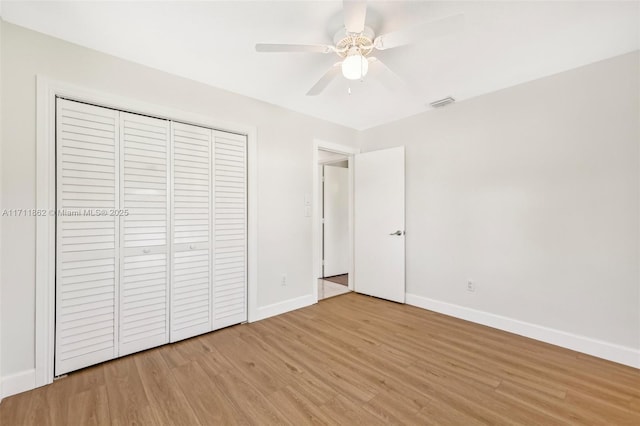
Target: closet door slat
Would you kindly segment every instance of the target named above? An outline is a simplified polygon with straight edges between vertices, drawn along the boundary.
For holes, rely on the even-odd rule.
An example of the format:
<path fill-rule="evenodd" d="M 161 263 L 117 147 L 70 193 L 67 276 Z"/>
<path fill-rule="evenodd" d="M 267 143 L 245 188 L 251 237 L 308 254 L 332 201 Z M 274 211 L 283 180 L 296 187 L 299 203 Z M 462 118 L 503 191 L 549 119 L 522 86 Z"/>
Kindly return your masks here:
<path fill-rule="evenodd" d="M 173 218 L 171 237 L 172 243 L 171 324 L 170 340 L 173 342 L 207 332 L 211 330 L 211 311 L 212 247 L 213 241 L 211 237 L 212 203 L 211 183 L 212 147 L 212 131 L 205 128 L 174 122 L 172 134 L 172 210 Z"/>
<path fill-rule="evenodd" d="M 214 166 L 214 243 L 213 330 L 247 321 L 247 224 L 246 179 L 247 173 L 246 136 L 238 135 L 214 130 L 215 161 Z"/>
<path fill-rule="evenodd" d="M 101 209 L 118 210 L 118 183 L 119 127 L 117 111 L 62 99 L 56 99 L 57 209 L 65 212 L 56 216 L 56 323 L 55 374 L 59 375 L 114 358 L 117 354 L 118 329 L 117 321 L 119 225 L 117 216 L 101 215 Z"/>
<path fill-rule="evenodd" d="M 121 243 L 119 352 L 121 356 L 167 343 L 169 339 L 169 181 L 170 121 L 121 112 L 120 116 L 121 162 L 121 182 L 120 186 L 121 208 L 126 212 L 121 218 Z"/>

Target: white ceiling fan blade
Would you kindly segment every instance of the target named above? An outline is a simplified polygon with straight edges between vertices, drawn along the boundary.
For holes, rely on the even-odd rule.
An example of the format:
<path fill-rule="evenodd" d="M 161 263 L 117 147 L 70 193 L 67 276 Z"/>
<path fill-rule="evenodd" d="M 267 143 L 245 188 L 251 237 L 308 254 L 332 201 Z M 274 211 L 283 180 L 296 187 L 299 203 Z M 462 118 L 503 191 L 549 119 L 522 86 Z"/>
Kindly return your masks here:
<path fill-rule="evenodd" d="M 308 96 L 315 96 L 319 94 L 329 85 L 332 80 L 340 74 L 341 70 L 341 62 L 338 62 L 331 67 L 306 94 Z"/>
<path fill-rule="evenodd" d="M 259 43 L 255 45 L 256 52 L 291 52 L 324 53 L 330 53 L 336 50 L 333 46 L 325 45 L 314 45 L 292 44 L 277 44 Z"/>
<path fill-rule="evenodd" d="M 373 78 L 379 81 L 388 89 L 394 91 L 407 86 L 406 83 L 395 73 L 391 70 L 380 60 L 374 57 L 368 58 L 369 64 L 369 68 L 368 75 Z"/>
<path fill-rule="evenodd" d="M 345 27 L 348 33 L 360 33 L 364 31 L 367 4 L 365 0 L 343 0 L 343 10 Z"/>
<path fill-rule="evenodd" d="M 423 23 L 413 27 L 381 35 L 374 40 L 374 46 L 379 50 L 384 50 L 442 36 L 457 32 L 464 26 L 464 14 L 459 14 L 432 21 Z"/>

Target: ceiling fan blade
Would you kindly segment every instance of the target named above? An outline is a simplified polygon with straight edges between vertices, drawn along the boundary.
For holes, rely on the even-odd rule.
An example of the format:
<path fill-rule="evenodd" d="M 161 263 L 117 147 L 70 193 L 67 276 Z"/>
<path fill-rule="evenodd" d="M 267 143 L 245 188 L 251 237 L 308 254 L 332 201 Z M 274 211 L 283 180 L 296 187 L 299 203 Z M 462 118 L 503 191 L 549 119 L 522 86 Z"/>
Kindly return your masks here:
<path fill-rule="evenodd" d="M 382 61 L 374 57 L 368 57 L 369 67 L 368 75 L 381 82 L 387 89 L 395 91 L 406 86 L 405 82 L 394 72 L 387 67 Z"/>
<path fill-rule="evenodd" d="M 330 53 L 336 50 L 333 46 L 325 45 L 314 45 L 292 44 L 277 44 L 259 43 L 255 45 L 256 52 L 296 52 L 319 53 Z"/>
<path fill-rule="evenodd" d="M 383 50 L 405 45 L 446 35 L 459 31 L 464 25 L 464 14 L 459 14 L 432 21 L 423 23 L 413 27 L 396 31 L 378 36 L 374 41 L 374 46 L 379 50 Z"/>
<path fill-rule="evenodd" d="M 341 70 L 341 62 L 338 62 L 331 67 L 306 94 L 308 96 L 315 96 L 319 94 L 329 85 L 332 80 L 340 74 Z"/>
<path fill-rule="evenodd" d="M 343 0 L 343 10 L 345 27 L 348 33 L 360 33 L 364 31 L 367 4 L 365 0 Z"/>

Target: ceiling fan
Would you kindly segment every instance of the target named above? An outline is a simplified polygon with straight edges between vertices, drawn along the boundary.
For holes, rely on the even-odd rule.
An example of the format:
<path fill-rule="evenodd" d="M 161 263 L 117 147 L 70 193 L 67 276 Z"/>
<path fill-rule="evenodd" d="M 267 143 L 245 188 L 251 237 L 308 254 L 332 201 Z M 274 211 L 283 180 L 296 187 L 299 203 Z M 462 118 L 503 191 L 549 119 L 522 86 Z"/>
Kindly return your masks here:
<path fill-rule="evenodd" d="M 334 37 L 334 45 L 316 44 L 277 44 L 259 43 L 255 45 L 256 52 L 300 52 L 330 54 L 336 54 L 339 59 L 319 80 L 307 93 L 307 97 L 320 94 L 340 73 L 348 80 L 362 80 L 369 72 L 384 85 L 391 89 L 397 88 L 401 83 L 401 79 L 382 62 L 377 58 L 370 55 L 376 50 L 386 50 L 448 33 L 460 26 L 463 15 L 455 15 L 416 26 L 381 35 L 376 35 L 373 29 L 365 25 L 367 7 L 366 0 L 343 0 L 344 27 L 337 32 Z"/>

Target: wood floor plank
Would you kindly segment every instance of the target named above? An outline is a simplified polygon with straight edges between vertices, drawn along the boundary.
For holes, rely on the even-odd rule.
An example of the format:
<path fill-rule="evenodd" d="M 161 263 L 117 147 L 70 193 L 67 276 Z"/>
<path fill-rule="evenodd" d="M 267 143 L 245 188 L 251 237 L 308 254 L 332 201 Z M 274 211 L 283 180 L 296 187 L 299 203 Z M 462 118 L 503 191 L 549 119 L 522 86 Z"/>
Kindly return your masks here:
<path fill-rule="evenodd" d="M 255 323 L 231 327 L 74 372 L 48 386 L 7 398 L 0 404 L 0 424 L 4 426 L 39 425 L 190 425 L 243 424 L 341 425 L 345 424 L 490 425 L 572 424 L 640 425 L 640 370 L 421 309 L 352 293 L 328 299 L 315 305 Z"/>
<path fill-rule="evenodd" d="M 135 356 L 121 358 L 104 364 L 105 374 L 105 383 L 109 404 L 109 411 L 112 422 L 115 425 L 140 424 L 141 425 L 155 420 L 151 413 L 150 404 L 144 389 L 135 360 Z"/>
<path fill-rule="evenodd" d="M 463 425 L 468 426 L 475 426 L 486 425 L 489 423 L 483 422 L 478 419 L 458 410 L 442 401 L 434 400 L 427 406 L 421 409 L 416 415 L 417 423 L 422 425 L 455 426 Z"/>
<path fill-rule="evenodd" d="M 285 374 L 289 373 L 287 369 L 278 368 L 270 359 L 265 358 L 264 353 L 260 348 L 250 344 L 241 339 L 220 348 L 220 350 L 223 354 L 235 368 L 231 371 L 236 371 L 256 387 L 260 392 L 267 395 L 287 386 Z"/>
<path fill-rule="evenodd" d="M 37 389 L 32 391 L 20 394 L 4 399 L 0 404 L 0 425 L 31 425 L 36 423 L 32 419 L 29 421 L 28 416 L 32 415 L 32 410 L 30 409 L 34 395 L 37 392 L 41 389 Z M 44 416 L 42 418 L 44 421 Z"/>
<path fill-rule="evenodd" d="M 339 393 L 360 401 L 365 402 L 372 398 L 376 392 L 371 380 L 365 383 L 365 377 L 361 374 L 354 374 L 350 368 L 356 368 L 361 371 L 367 368 L 360 363 L 355 366 L 349 354 L 341 350 L 335 354 L 323 344 L 329 341 L 315 340 L 311 333 L 303 337 L 297 330 L 294 338 L 290 343 L 295 352 L 305 358 L 311 360 L 313 366 L 306 370 L 306 373 L 326 382 Z M 276 319 L 280 321 L 286 321 L 286 319 Z M 337 350 L 335 345 L 333 350 Z"/>
<path fill-rule="evenodd" d="M 193 361 L 188 364 L 172 369 L 172 373 L 193 410 L 200 421 L 202 425 L 214 424 L 229 425 L 240 424 L 242 417 L 231 404 L 229 400 L 215 384 L 217 377 L 209 377 L 211 380 L 202 380 L 208 375 L 197 361 Z"/>
<path fill-rule="evenodd" d="M 278 409 L 272 405 L 266 397 L 261 393 L 241 375 L 237 372 L 233 370 L 226 373 L 221 374 L 215 382 L 223 394 L 228 397 L 235 410 L 243 416 L 248 423 L 259 425 L 289 425 L 293 423 L 288 421 L 286 415 L 278 411 Z"/>
<path fill-rule="evenodd" d="M 93 426 L 103 424 L 109 424 L 111 421 L 109 411 L 107 391 L 105 385 L 97 385 L 94 388 L 77 393 L 68 402 L 68 421 L 67 425 L 72 426 Z"/>
<path fill-rule="evenodd" d="M 213 348 L 206 353 L 206 354 L 194 359 L 211 379 L 218 375 L 231 370 L 235 367 L 231 364 L 228 360 L 218 349 Z"/>
<path fill-rule="evenodd" d="M 179 387 L 167 364 L 161 354 L 162 347 L 158 349 L 151 350 L 135 355 L 135 359 L 144 389 L 145 393 L 151 404 L 152 412 L 156 417 L 158 424 L 187 425 L 199 425 L 200 423 L 188 402 L 184 394 Z"/>
<path fill-rule="evenodd" d="M 328 402 L 320 407 L 324 415 L 331 418 L 336 424 L 345 425 L 368 425 L 372 426 L 385 425 L 385 422 L 373 414 L 364 409 L 361 405 L 350 399 L 341 395 L 337 395 Z"/>
<path fill-rule="evenodd" d="M 301 353 L 308 348 L 281 332 L 275 335 L 272 327 L 264 327 L 265 322 L 259 322 L 254 324 L 254 328 L 258 331 L 263 341 L 270 347 L 272 352 L 281 358 L 286 363 L 292 365 L 299 374 L 293 374 L 289 376 L 292 383 L 298 385 L 297 388 L 308 399 L 319 405 L 327 402 L 337 393 L 335 383 L 329 383 L 323 373 L 318 370 L 318 364 L 321 360 Z"/>
<path fill-rule="evenodd" d="M 50 425 L 69 424 L 69 412 L 67 408 L 67 402 L 75 395 L 74 390 L 78 388 L 75 382 L 63 379 L 59 379 L 49 386 L 39 388 L 34 391 L 33 402 L 30 410 L 34 420 L 33 424 Z M 77 372 L 77 376 L 80 376 L 85 371 Z M 83 377 L 78 377 L 79 381 L 83 381 Z"/>
<path fill-rule="evenodd" d="M 565 402 L 579 408 L 584 412 L 595 416 L 601 413 L 606 413 L 607 421 L 611 424 L 625 424 L 640 425 L 640 414 L 626 404 L 621 404 L 607 400 L 606 398 L 599 398 L 592 395 L 583 393 L 578 390 L 574 391 L 570 389 L 565 400 Z"/>
<path fill-rule="evenodd" d="M 295 425 L 330 425 L 336 423 L 321 410 L 318 405 L 306 398 L 304 393 L 296 385 L 288 386 L 269 395 L 269 401 L 273 404 L 278 407 L 280 411 L 286 413 L 287 420 Z"/>
<path fill-rule="evenodd" d="M 426 399 L 410 394 L 404 394 L 391 390 L 383 390 L 373 398 L 363 405 L 364 409 L 374 415 L 387 424 L 415 424 L 417 420 L 417 414 L 423 407 Z"/>
<path fill-rule="evenodd" d="M 567 423 L 580 424 L 586 424 L 590 423 L 607 424 L 607 419 L 594 413 L 586 413 L 585 411 L 577 409 L 575 405 L 567 404 L 564 398 L 558 398 L 539 391 L 505 379 L 496 389 L 496 393 L 500 394 L 519 403 L 523 404 L 547 414 L 556 419 Z"/>

